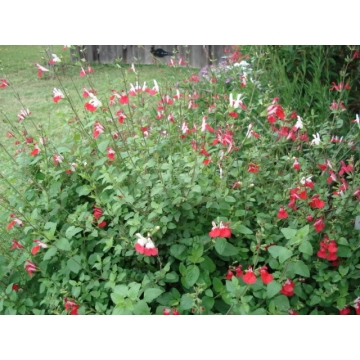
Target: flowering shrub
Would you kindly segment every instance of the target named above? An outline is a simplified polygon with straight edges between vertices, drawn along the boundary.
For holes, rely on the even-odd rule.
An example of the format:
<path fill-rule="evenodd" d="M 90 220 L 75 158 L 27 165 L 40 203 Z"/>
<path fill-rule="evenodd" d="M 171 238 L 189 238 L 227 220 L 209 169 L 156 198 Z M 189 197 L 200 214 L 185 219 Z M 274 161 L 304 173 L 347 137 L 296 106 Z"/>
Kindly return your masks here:
<path fill-rule="evenodd" d="M 60 138 L 50 138 L 32 122 L 33 113 L 21 109 L 22 120 L 9 116 L 1 146 L 8 165 L 1 175 L 1 204 L 8 216 L 2 230 L 0 273 L 1 279 L 0 312 L 6 314 L 290 314 L 342 314 L 359 312 L 360 240 L 353 221 L 360 213 L 359 147 L 360 131 L 359 118 L 341 107 L 329 109 L 333 101 L 338 102 L 347 90 L 346 85 L 329 94 L 321 119 L 311 118 L 273 94 L 273 84 L 262 84 L 262 71 L 256 68 L 256 56 L 238 65 L 232 60 L 223 71 L 212 71 L 210 77 L 190 74 L 180 81 L 176 90 L 165 88 L 156 81 L 151 89 L 139 78 L 135 85 L 128 83 L 125 70 L 115 89 L 102 94 L 85 88 L 80 102 L 72 100 L 66 87 L 49 89 L 49 96 L 54 96 L 50 106 L 62 107 L 63 130 Z M 90 81 L 95 68 L 79 68 L 79 76 Z M 12 84 L 5 76 L 0 91 L 8 91 Z M 337 132 L 345 122 L 350 130 L 340 136 Z M 39 77 L 45 71 L 38 63 Z"/>

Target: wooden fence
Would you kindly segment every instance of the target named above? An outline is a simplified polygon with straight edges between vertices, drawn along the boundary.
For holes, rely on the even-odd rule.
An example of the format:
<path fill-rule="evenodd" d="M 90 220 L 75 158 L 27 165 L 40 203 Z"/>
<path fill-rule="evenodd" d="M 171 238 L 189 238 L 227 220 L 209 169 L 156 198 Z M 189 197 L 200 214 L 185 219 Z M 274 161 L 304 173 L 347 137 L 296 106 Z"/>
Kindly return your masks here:
<path fill-rule="evenodd" d="M 87 62 L 112 63 L 117 59 L 121 59 L 121 63 L 128 64 L 134 63 L 143 64 L 154 64 L 154 58 L 150 52 L 151 45 L 82 45 Z M 188 46 L 180 45 L 155 45 L 155 49 L 160 48 L 174 53 L 174 62 L 176 63 L 182 57 L 184 61 L 186 61 L 190 67 L 201 68 L 219 62 L 223 56 L 226 56 L 225 49 L 231 47 L 228 45 L 192 45 Z M 156 59 L 157 62 L 166 64 L 170 61 L 170 57 L 166 57 L 161 59 Z"/>

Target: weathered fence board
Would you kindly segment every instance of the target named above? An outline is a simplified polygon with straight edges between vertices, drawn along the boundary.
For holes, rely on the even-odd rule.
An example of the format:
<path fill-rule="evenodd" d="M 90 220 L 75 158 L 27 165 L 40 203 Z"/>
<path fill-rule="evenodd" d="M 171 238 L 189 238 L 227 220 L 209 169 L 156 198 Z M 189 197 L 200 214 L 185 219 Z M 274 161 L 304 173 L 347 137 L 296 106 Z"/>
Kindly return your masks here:
<path fill-rule="evenodd" d="M 150 64 L 154 63 L 154 58 L 150 52 L 151 45 L 82 45 L 86 50 L 84 54 L 86 59 L 88 62 L 113 63 L 116 59 L 121 60 L 121 63 L 128 64 L 132 63 L 145 64 Z M 155 45 L 155 48 L 161 48 L 170 52 L 174 52 L 174 61 L 176 62 L 181 57 L 187 62 L 190 67 L 199 68 L 219 62 L 222 56 L 226 56 L 225 49 L 228 45 L 192 45 L 188 46 L 180 45 Z M 170 61 L 170 57 L 166 57 L 161 59 L 155 59 L 159 63 L 167 63 Z"/>

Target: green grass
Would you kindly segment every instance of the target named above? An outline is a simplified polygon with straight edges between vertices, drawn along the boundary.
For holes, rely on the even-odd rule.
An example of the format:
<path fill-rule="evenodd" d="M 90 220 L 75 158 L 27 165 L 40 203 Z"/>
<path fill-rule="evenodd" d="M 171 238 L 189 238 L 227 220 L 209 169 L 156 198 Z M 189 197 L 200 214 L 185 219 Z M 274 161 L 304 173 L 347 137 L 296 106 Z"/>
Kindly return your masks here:
<path fill-rule="evenodd" d="M 56 105 L 52 99 L 52 88 L 59 88 L 64 92 L 68 93 L 81 112 L 86 101 L 81 97 L 83 85 L 89 89 L 92 85 L 98 92 L 100 100 L 104 103 L 108 103 L 112 88 L 118 91 L 129 89 L 129 83 L 134 83 L 138 80 L 141 86 L 145 80 L 149 87 L 153 87 L 153 79 L 157 80 L 162 89 L 173 88 L 175 83 L 189 77 L 192 73 L 197 73 L 198 69 L 182 68 L 175 68 L 164 65 L 145 65 L 135 64 L 138 75 L 128 70 L 131 65 L 121 64 L 121 69 L 115 64 L 91 64 L 95 72 L 89 77 L 79 77 L 81 63 L 85 68 L 88 63 L 83 63 L 71 61 L 69 50 L 63 51 L 61 46 L 54 46 L 52 52 L 63 59 L 57 77 L 51 78 L 46 72 L 43 77 L 38 79 L 35 61 L 46 67 L 50 50 L 48 46 L 0 46 L 0 78 L 5 78 L 12 86 L 0 90 L 0 117 L 16 122 L 19 111 L 24 108 L 28 108 L 32 113 L 32 119 L 36 125 L 42 125 L 48 135 L 61 134 L 62 124 L 68 120 L 62 115 L 70 111 L 70 107 L 63 101 Z M 32 126 L 28 120 L 26 124 L 28 130 L 32 130 Z"/>

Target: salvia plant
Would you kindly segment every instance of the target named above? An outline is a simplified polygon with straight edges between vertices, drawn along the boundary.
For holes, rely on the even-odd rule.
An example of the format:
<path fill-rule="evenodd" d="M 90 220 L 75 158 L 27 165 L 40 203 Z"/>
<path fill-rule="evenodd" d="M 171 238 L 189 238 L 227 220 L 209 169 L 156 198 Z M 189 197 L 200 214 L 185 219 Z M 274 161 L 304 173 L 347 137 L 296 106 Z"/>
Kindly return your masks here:
<path fill-rule="evenodd" d="M 346 69 L 358 59 L 358 50 L 352 48 L 335 83 L 322 84 L 314 71 L 315 92 L 311 82 L 303 82 L 303 96 L 312 97 L 319 111 L 307 106 L 295 107 L 282 84 L 293 81 L 285 75 L 274 78 L 262 65 L 271 59 L 267 48 L 249 47 L 245 58 L 238 47 L 232 47 L 223 63 L 195 71 L 190 68 L 187 77 L 167 81 L 166 85 L 155 79 L 143 79 L 140 66 L 118 66 L 118 77 L 108 92 L 98 92 L 93 79 L 95 68 L 83 61 L 76 62 L 84 84 L 74 96 L 58 75 L 63 55 L 50 54 L 48 63 L 35 63 L 34 77 L 58 76 L 59 86 L 47 89 L 53 106 L 59 108 L 62 124 L 58 134 L 51 136 L 38 124 L 29 104 L 24 104 L 6 74 L 0 80 L 0 92 L 13 91 L 19 103 L 19 114 L 2 114 L 0 203 L 3 215 L 0 248 L 0 314 L 159 314 L 170 315 L 203 314 L 259 315 L 274 314 L 360 314 L 360 231 L 356 221 L 360 213 L 359 147 L 360 135 L 359 115 L 347 110 L 348 93 L 354 84 Z M 169 65 L 175 67 L 187 67 L 185 59 L 178 59 L 175 53 Z M 130 83 L 127 76 L 134 71 L 138 81 Z"/>

